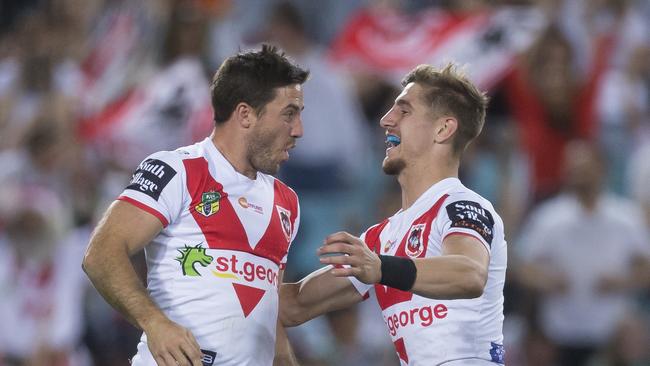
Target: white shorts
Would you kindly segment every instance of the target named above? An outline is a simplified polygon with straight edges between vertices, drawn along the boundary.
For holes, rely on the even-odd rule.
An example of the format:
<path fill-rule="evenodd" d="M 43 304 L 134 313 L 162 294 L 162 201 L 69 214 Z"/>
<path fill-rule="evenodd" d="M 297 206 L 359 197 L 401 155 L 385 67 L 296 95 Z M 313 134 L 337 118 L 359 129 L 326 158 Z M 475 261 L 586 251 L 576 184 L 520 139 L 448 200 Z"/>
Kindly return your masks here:
<path fill-rule="evenodd" d="M 456 360 L 444 362 L 438 365 L 441 366 L 505 366 L 504 364 L 500 364 L 492 362 L 487 360 L 479 359 L 463 359 L 461 360 Z"/>
<path fill-rule="evenodd" d="M 137 351 L 136 355 L 132 358 L 130 362 L 132 366 L 158 366 L 150 351 L 147 344 L 141 340 L 137 346 Z M 207 351 L 201 350 L 203 354 L 203 358 L 202 360 L 204 365 L 211 366 L 213 365 L 216 366 L 215 361 L 215 356 L 214 352 Z"/>
<path fill-rule="evenodd" d="M 157 366 L 157 364 L 150 352 L 146 343 L 140 341 L 137 346 L 137 351 L 136 355 L 132 358 L 130 362 L 132 366 Z"/>

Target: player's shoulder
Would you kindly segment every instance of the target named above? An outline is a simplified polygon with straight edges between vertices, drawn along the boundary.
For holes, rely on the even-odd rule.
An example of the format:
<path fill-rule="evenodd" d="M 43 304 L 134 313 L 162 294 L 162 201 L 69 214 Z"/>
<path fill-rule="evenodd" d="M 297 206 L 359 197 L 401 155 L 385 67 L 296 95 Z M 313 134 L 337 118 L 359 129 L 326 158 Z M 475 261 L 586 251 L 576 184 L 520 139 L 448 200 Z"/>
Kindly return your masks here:
<path fill-rule="evenodd" d="M 274 188 L 282 194 L 292 198 L 298 201 L 298 196 L 296 192 L 288 185 L 278 178 L 271 175 L 266 174 L 262 173 L 258 173 L 261 178 L 267 180 L 271 184 L 273 184 Z"/>
<path fill-rule="evenodd" d="M 184 166 L 183 161 L 185 160 L 203 157 L 203 153 L 199 147 L 199 143 L 187 146 L 181 147 L 174 150 L 170 150 L 158 151 L 151 154 L 144 159 L 142 164 L 149 161 L 158 161 L 170 166 L 176 170 L 184 170 Z"/>
<path fill-rule="evenodd" d="M 485 210 L 496 219 L 501 220 L 499 216 L 491 202 L 476 192 L 459 183 L 447 193 L 447 197 L 443 203 L 443 207 L 447 212 L 457 210 L 465 210 L 470 209 Z"/>

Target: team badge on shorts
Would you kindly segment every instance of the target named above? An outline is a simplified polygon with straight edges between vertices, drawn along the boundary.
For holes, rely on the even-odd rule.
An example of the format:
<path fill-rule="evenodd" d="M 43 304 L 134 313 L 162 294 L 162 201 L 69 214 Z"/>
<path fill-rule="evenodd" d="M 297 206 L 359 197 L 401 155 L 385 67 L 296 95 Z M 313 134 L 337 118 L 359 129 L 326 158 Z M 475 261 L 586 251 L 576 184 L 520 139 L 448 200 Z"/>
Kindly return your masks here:
<path fill-rule="evenodd" d="M 219 211 L 220 205 L 221 194 L 218 192 L 204 192 L 202 195 L 202 199 L 199 204 L 195 206 L 196 211 L 203 216 L 208 217 L 214 214 Z"/>
<path fill-rule="evenodd" d="M 419 224 L 411 226 L 405 247 L 405 251 L 408 256 L 413 257 L 418 257 L 424 250 L 424 246 L 423 235 L 425 227 L 425 224 Z"/>
<path fill-rule="evenodd" d="M 282 229 L 284 233 L 287 240 L 288 241 L 290 241 L 292 232 L 290 219 L 291 215 L 290 211 L 284 208 L 277 205 L 276 206 L 277 210 L 281 223 Z"/>

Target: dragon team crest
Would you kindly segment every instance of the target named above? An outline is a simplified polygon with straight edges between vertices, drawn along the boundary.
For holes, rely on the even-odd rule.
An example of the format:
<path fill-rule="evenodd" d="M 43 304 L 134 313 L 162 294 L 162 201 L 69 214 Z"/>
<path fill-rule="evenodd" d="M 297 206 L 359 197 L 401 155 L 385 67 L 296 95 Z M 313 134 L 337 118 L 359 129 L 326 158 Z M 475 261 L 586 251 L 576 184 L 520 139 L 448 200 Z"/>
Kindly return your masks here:
<path fill-rule="evenodd" d="M 287 241 L 291 241 L 291 234 L 292 234 L 290 218 L 291 218 L 291 214 L 290 211 L 277 205 L 276 206 L 277 210 L 280 220 L 282 228 L 283 231 L 287 240 Z"/>
<path fill-rule="evenodd" d="M 408 256 L 413 257 L 417 257 L 423 252 L 424 248 L 423 239 L 423 235 L 425 227 L 425 224 L 418 224 L 412 226 L 409 233 L 405 247 L 405 251 Z"/>
<path fill-rule="evenodd" d="M 208 266 L 214 258 L 211 256 L 206 254 L 206 248 L 201 247 L 201 243 L 195 246 L 191 246 L 185 245 L 184 248 L 177 249 L 180 255 L 174 259 L 181 264 L 182 272 L 184 276 L 202 276 L 196 269 L 196 263 L 204 267 Z"/>
<path fill-rule="evenodd" d="M 220 205 L 219 201 L 221 198 L 221 194 L 218 192 L 203 192 L 201 202 L 195 206 L 196 211 L 203 216 L 208 217 L 214 214 L 219 211 Z"/>

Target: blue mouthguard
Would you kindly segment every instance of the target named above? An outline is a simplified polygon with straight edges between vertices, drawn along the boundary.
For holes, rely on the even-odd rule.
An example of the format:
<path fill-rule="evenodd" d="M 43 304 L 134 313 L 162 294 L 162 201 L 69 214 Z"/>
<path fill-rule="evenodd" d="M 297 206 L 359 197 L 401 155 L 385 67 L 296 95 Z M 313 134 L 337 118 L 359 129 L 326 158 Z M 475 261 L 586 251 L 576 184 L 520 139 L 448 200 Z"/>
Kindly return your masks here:
<path fill-rule="evenodd" d="M 392 135 L 388 135 L 386 141 L 390 143 L 391 143 L 396 146 L 400 144 L 401 140 L 398 136 Z"/>

